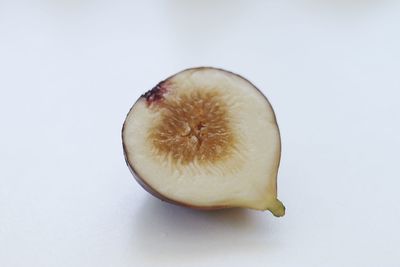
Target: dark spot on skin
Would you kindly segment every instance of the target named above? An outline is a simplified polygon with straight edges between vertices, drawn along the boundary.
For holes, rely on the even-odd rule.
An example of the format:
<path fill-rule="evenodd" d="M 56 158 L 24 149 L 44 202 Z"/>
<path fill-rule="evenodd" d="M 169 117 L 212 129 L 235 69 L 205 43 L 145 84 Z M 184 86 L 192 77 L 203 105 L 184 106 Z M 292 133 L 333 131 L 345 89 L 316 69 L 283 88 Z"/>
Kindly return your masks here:
<path fill-rule="evenodd" d="M 153 88 L 141 96 L 142 97 L 146 98 L 147 104 L 150 105 L 154 103 L 162 101 L 164 99 L 163 95 L 167 92 L 167 88 L 166 87 L 165 82 L 161 82 L 158 84 Z"/>

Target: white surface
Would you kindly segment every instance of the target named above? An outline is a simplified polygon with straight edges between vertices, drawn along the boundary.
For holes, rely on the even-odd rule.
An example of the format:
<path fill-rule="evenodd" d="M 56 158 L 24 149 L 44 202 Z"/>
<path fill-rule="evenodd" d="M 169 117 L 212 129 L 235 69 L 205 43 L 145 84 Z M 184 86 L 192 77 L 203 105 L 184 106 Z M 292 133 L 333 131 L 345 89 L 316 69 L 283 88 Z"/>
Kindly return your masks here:
<path fill-rule="evenodd" d="M 65 1 L 1 1 L 0 9 L 0 266 L 231 266 L 399 266 L 400 174 L 399 168 L 400 132 L 400 5 L 399 1 L 257 1 L 250 3 L 234 1 L 151 1 L 146 4 L 115 1 Z M 132 178 L 123 160 L 120 136 L 120 129 L 126 113 L 139 95 L 165 77 L 185 68 L 200 65 L 221 67 L 244 75 L 266 93 L 275 109 L 282 133 L 283 155 L 279 178 L 279 196 L 287 208 L 287 216 L 277 219 L 268 213 L 240 210 L 206 213 L 189 210 L 161 203 L 144 192 Z"/>

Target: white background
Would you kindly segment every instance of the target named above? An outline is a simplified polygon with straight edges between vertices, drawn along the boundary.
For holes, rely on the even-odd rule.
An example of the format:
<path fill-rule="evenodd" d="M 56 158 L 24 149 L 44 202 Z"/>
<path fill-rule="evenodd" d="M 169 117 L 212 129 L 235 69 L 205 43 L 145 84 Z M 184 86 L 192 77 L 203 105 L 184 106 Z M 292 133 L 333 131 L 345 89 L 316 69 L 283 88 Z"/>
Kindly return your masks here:
<path fill-rule="evenodd" d="M 62 0 L 61 1 L 0 1 L 0 267 L 101 266 L 123 267 L 128 266 L 359 266 L 400 266 L 400 155 L 400 1 L 349 1 L 342 0 L 268 1 L 186 1 L 182 0 L 133 2 L 127 1 Z M 133 179 L 124 162 L 120 136 L 122 123 L 130 107 L 141 94 L 168 76 L 185 68 L 204 65 L 224 68 L 238 73 L 249 79 L 267 95 L 275 109 L 282 135 L 283 151 L 279 179 L 279 196 L 288 209 L 285 218 L 274 218 L 270 213 L 245 210 L 230 210 L 218 212 L 199 212 L 163 203 L 148 195 Z"/>

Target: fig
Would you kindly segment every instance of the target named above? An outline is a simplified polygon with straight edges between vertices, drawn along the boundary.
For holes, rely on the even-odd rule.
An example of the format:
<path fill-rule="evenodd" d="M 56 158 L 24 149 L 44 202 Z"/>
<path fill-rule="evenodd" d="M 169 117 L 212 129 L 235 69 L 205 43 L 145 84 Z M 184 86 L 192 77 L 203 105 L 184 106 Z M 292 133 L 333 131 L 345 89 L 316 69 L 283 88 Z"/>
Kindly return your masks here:
<path fill-rule="evenodd" d="M 131 108 L 125 120 L 122 131 L 123 150 L 128 167 L 141 186 L 150 193 L 164 201 L 192 208 L 208 210 L 236 207 L 271 211 L 274 216 L 284 216 L 285 208 L 277 197 L 277 176 L 281 153 L 280 133 L 272 106 L 262 92 L 246 79 L 234 73 L 225 70 L 209 67 L 199 67 L 184 70 L 162 81 L 141 96 Z"/>

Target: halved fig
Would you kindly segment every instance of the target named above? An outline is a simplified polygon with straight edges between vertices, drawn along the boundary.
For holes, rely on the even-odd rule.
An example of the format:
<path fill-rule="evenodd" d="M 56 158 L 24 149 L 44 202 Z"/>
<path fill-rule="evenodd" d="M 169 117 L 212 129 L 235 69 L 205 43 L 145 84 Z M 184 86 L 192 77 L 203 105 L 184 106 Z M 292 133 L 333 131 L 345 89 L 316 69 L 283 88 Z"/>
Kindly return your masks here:
<path fill-rule="evenodd" d="M 148 192 L 165 201 L 193 208 L 204 209 L 214 209 L 238 207 L 260 210 L 269 210 L 276 216 L 283 216 L 285 212 L 284 206 L 277 198 L 277 175 L 281 152 L 280 135 L 274 112 L 266 97 L 249 81 L 238 75 L 221 69 L 204 67 L 184 70 L 163 81 L 140 97 L 130 110 L 125 120 L 122 132 L 123 148 L 127 164 L 136 179 Z"/>

